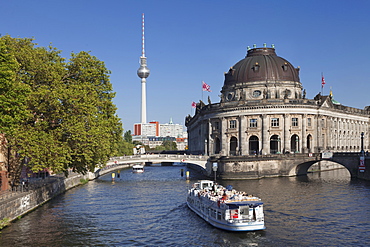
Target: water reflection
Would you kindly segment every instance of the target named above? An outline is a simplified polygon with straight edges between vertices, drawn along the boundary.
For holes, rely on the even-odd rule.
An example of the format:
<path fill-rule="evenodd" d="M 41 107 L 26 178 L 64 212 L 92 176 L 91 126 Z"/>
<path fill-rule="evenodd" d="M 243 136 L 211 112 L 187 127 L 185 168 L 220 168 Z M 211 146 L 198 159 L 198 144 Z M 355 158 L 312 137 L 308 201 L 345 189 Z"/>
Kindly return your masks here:
<path fill-rule="evenodd" d="M 71 190 L 34 211 L 1 232 L 0 239 L 0 246 L 148 246 L 338 246 L 349 245 L 366 246 L 369 240 L 367 231 L 370 227 L 370 212 L 368 206 L 370 202 L 370 183 L 365 181 L 351 180 L 348 172 L 344 169 L 322 173 L 314 173 L 298 177 L 269 178 L 258 180 L 239 180 L 217 181 L 225 186 L 229 184 L 239 190 L 261 197 L 265 204 L 265 214 L 266 230 L 255 232 L 229 232 L 214 228 L 188 209 L 185 203 L 186 190 L 193 181 L 187 181 L 180 175 L 180 167 L 148 167 L 143 174 L 134 174 L 129 170 L 122 170 L 120 178 L 112 182 L 110 174 L 97 180 Z"/>

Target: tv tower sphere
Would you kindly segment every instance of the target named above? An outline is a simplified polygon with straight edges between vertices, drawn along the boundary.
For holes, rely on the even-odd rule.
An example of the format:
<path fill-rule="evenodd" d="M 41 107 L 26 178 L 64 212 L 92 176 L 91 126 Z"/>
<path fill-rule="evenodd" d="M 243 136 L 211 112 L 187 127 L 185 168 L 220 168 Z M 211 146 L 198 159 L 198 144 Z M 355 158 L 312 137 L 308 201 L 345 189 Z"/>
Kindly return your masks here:
<path fill-rule="evenodd" d="M 137 70 L 137 74 L 139 77 L 140 78 L 147 78 L 149 76 L 150 72 L 149 68 L 147 66 L 146 61 L 146 57 L 140 57 L 140 65 L 141 65 L 139 69 Z"/>

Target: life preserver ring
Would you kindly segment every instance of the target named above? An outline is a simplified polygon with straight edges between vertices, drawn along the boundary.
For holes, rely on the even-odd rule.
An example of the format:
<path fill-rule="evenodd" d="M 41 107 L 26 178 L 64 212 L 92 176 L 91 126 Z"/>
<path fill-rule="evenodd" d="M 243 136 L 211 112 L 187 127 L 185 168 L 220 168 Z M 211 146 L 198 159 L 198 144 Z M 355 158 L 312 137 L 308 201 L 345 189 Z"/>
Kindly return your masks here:
<path fill-rule="evenodd" d="M 233 213 L 232 218 L 239 218 L 238 214 L 238 210 L 235 210 L 234 215 Z"/>

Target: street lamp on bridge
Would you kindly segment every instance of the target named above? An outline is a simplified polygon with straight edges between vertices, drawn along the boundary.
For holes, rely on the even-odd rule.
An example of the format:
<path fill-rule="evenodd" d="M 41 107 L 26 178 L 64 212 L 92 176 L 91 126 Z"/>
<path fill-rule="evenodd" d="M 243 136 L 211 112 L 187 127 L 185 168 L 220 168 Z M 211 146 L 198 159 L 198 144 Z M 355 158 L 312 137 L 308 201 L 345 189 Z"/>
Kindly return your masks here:
<path fill-rule="evenodd" d="M 364 132 L 361 132 L 361 154 L 364 154 Z"/>

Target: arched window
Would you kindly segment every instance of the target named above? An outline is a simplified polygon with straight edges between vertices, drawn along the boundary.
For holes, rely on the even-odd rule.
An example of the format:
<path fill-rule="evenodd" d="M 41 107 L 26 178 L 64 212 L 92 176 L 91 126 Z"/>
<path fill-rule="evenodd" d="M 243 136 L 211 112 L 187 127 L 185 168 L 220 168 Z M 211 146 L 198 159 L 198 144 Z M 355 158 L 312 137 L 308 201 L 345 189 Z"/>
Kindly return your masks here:
<path fill-rule="evenodd" d="M 249 154 L 252 155 L 257 155 L 259 152 L 259 140 L 257 136 L 251 136 L 249 139 Z"/>
<path fill-rule="evenodd" d="M 214 152 L 215 154 L 219 154 L 221 150 L 220 139 L 218 137 L 215 139 L 215 143 Z"/>
<path fill-rule="evenodd" d="M 230 142 L 230 155 L 237 155 L 236 148 L 237 150 L 238 143 L 237 143 L 238 141 L 236 137 L 231 137 Z"/>
<path fill-rule="evenodd" d="M 312 147 L 312 136 L 309 134 L 307 137 L 307 149 L 310 154 L 312 152 L 311 148 L 312 149 L 311 145 Z"/>
<path fill-rule="evenodd" d="M 298 153 L 299 153 L 299 139 L 298 135 L 294 134 L 293 136 L 292 134 L 291 141 L 291 152 Z"/>
<path fill-rule="evenodd" d="M 270 142 L 270 152 L 271 154 L 275 154 L 280 153 L 280 143 L 279 145 L 280 139 L 278 135 L 273 135 L 272 137 L 271 135 Z"/>

